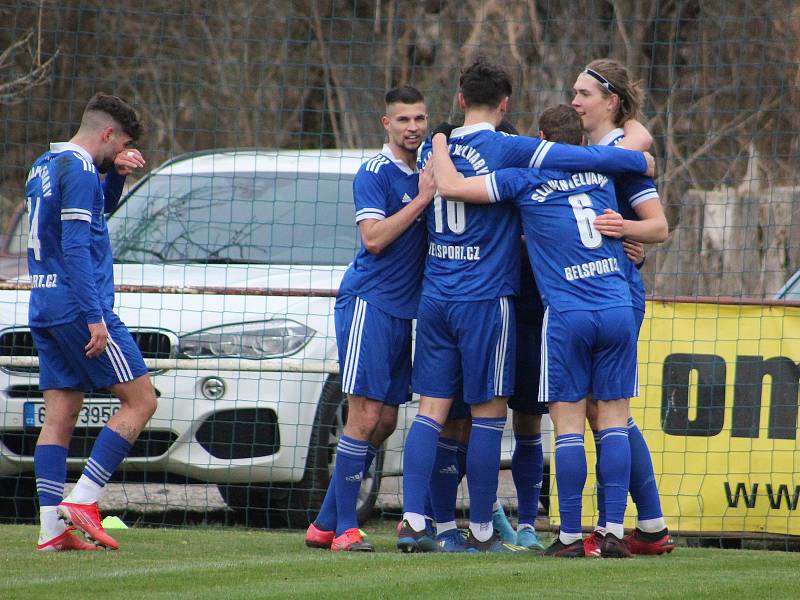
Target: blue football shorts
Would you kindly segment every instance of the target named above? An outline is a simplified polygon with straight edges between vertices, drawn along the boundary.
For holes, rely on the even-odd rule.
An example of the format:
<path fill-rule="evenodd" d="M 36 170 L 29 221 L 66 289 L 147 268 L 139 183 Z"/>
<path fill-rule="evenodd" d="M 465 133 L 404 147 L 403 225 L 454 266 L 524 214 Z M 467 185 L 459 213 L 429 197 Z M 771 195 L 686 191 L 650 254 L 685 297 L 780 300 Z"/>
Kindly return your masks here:
<path fill-rule="evenodd" d="M 90 338 L 86 317 L 82 315 L 71 323 L 48 327 L 31 327 L 32 336 L 38 352 L 40 365 L 39 386 L 40 390 L 55 389 L 71 389 L 87 392 L 131 381 L 147 373 L 141 352 L 127 328 L 117 315 L 110 311 L 104 311 L 103 317 L 109 334 L 107 348 L 98 357 L 88 358 L 84 352 Z"/>
<path fill-rule="evenodd" d="M 411 355 L 412 323 L 410 319 L 404 319 L 393 316 L 357 297 L 337 298 L 334 313 L 339 360 L 343 392 L 348 394 L 361 396 L 390 405 L 399 405 L 408 401 L 411 375 Z"/>
<path fill-rule="evenodd" d="M 498 396 L 510 396 L 514 390 L 515 324 L 513 299 L 506 297 L 482 301 L 448 301 L 422 296 L 418 311 L 412 387 L 419 395 L 443 398 L 456 398 L 460 390 L 467 405 L 484 403 Z"/>
<path fill-rule="evenodd" d="M 576 402 L 590 394 L 592 398 L 599 401 L 635 397 L 638 391 L 637 354 L 637 331 L 633 312 L 630 307 L 618 307 L 595 311 L 569 311 L 560 313 L 548 307 L 544 316 L 539 402 Z"/>
<path fill-rule="evenodd" d="M 542 328 L 544 309 L 537 291 L 536 297 L 518 296 L 516 300 L 516 358 L 514 395 L 509 399 L 508 406 L 514 411 L 528 415 L 541 415 L 549 413 L 547 403 L 539 402 L 539 392 Z"/>

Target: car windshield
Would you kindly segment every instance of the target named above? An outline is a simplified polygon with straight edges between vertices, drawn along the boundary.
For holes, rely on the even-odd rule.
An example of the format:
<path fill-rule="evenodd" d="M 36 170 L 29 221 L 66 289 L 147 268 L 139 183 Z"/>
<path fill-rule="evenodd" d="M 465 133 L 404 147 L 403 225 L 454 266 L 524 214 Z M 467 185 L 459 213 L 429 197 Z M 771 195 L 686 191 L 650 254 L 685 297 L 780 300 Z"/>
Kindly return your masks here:
<path fill-rule="evenodd" d="M 157 174 L 148 178 L 129 195 L 123 205 L 109 218 L 108 227 L 117 262 L 152 263 L 174 262 L 309 265 L 348 265 L 360 243 L 353 216 L 352 175 L 327 176 L 316 173 L 220 173 L 197 175 L 175 175 Z"/>
<path fill-rule="evenodd" d="M 785 286 L 779 293 L 778 298 L 785 300 L 800 301 L 800 272 L 796 272 L 790 279 Z"/>

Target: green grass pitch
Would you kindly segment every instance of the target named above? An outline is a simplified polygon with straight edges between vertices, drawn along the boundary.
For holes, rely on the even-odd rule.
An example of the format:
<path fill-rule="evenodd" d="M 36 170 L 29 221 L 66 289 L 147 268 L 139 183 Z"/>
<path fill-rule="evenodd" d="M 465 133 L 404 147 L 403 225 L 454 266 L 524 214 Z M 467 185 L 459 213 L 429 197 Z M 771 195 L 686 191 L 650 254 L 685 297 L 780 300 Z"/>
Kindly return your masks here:
<path fill-rule="evenodd" d="M 0 598 L 6 600 L 28 598 L 65 600 L 71 598 L 135 599 L 322 598 L 423 598 L 444 599 L 545 597 L 550 598 L 605 598 L 796 597 L 800 578 L 800 553 L 677 548 L 669 557 L 639 557 L 629 560 L 584 560 L 548 559 L 528 554 L 504 555 L 402 555 L 394 551 L 394 538 L 389 532 L 370 536 L 378 551 L 371 555 L 345 555 L 304 548 L 302 532 L 270 532 L 230 528 L 132 529 L 116 533 L 122 546 L 118 552 L 36 554 L 34 547 L 37 530 L 34 526 L 1 526 L 0 531 Z"/>

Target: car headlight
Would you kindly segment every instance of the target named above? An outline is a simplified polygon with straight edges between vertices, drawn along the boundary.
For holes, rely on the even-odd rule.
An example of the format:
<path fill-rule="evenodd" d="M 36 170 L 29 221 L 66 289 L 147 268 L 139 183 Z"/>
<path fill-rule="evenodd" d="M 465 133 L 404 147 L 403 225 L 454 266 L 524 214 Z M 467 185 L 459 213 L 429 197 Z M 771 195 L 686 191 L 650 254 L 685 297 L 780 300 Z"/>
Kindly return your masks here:
<path fill-rule="evenodd" d="M 252 359 L 263 359 L 289 356 L 301 350 L 310 340 L 316 332 L 303 324 L 287 319 L 272 319 L 274 320 L 225 325 L 207 329 L 188 334 L 180 338 L 180 353 L 191 358 L 222 357 L 234 357 Z"/>

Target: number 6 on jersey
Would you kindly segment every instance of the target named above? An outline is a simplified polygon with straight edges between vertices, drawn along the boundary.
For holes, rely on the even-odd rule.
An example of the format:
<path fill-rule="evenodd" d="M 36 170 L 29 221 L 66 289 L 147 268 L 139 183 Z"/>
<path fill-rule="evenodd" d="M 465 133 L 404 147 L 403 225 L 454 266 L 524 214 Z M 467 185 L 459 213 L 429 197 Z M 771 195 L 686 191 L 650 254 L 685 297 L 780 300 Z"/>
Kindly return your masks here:
<path fill-rule="evenodd" d="M 577 224 L 581 240 L 584 246 L 590 249 L 595 249 L 600 247 L 603 243 L 602 236 L 594 227 L 594 221 L 597 215 L 592 208 L 592 200 L 586 193 L 570 195 L 568 199 L 576 219 Z"/>

